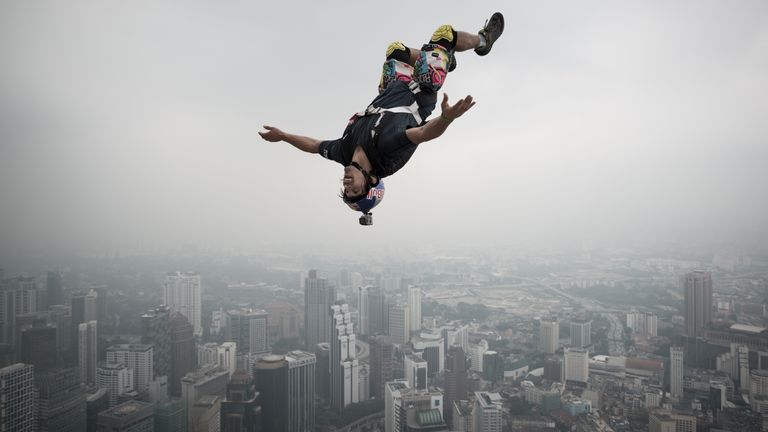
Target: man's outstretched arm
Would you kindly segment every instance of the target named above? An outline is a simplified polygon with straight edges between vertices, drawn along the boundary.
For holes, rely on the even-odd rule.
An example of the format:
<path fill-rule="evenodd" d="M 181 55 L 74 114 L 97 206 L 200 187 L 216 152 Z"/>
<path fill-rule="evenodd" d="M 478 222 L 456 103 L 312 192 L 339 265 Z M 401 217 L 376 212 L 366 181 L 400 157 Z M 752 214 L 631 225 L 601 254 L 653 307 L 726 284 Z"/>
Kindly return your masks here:
<path fill-rule="evenodd" d="M 472 96 L 467 96 L 453 105 L 448 105 L 448 96 L 444 92 L 441 107 L 441 114 L 420 127 L 412 128 L 406 130 L 406 135 L 411 142 L 418 144 L 434 139 L 442 135 L 453 120 L 459 117 L 475 105 Z"/>
<path fill-rule="evenodd" d="M 284 141 L 305 152 L 312 153 L 318 153 L 321 140 L 315 138 L 287 133 L 275 127 L 264 125 L 263 127 L 267 132 L 259 132 L 259 134 L 265 141 L 274 142 Z"/>

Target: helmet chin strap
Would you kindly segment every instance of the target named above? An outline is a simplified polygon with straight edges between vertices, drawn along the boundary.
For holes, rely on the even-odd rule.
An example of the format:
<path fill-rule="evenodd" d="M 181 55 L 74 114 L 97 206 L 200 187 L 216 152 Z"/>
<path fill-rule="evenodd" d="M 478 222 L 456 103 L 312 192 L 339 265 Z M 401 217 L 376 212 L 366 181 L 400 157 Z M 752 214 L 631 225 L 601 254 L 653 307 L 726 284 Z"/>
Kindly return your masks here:
<path fill-rule="evenodd" d="M 372 187 L 377 185 L 378 183 L 378 178 L 374 183 L 374 177 L 359 164 L 355 161 L 351 161 L 350 164 L 352 166 L 359 170 L 364 176 L 368 185 Z"/>

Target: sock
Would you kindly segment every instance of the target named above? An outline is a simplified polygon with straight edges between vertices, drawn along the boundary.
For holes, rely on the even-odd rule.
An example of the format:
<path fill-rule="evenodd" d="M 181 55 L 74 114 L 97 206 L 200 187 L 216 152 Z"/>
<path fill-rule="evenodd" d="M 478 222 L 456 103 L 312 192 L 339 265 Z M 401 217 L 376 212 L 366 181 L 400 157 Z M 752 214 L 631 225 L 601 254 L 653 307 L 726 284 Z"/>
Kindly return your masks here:
<path fill-rule="evenodd" d="M 480 42 L 477 48 L 481 49 L 487 46 L 487 42 L 485 38 L 484 35 L 480 34 L 477 35 L 480 37 Z"/>

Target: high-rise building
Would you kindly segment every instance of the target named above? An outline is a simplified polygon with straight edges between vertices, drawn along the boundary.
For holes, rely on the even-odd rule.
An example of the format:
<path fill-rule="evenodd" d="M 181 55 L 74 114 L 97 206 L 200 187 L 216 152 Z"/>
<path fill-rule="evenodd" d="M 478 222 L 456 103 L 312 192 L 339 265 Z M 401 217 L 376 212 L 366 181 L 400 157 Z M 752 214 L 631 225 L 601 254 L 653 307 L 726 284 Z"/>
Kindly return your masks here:
<path fill-rule="evenodd" d="M 198 272 L 173 272 L 166 274 L 163 286 L 164 290 L 164 304 L 168 306 L 172 312 L 178 312 L 184 315 L 193 326 L 193 331 L 195 336 L 202 336 L 201 313 L 201 278 Z"/>
<path fill-rule="evenodd" d="M 418 355 L 410 354 L 404 356 L 404 370 L 405 378 L 408 382 L 409 388 L 420 390 L 428 390 L 428 363 Z"/>
<path fill-rule="evenodd" d="M 443 327 L 441 331 L 445 346 L 444 347 L 445 352 L 447 353 L 451 347 L 457 346 L 462 348 L 466 352 L 469 347 L 469 330 L 467 325 L 453 325 Z"/>
<path fill-rule="evenodd" d="M 548 357 L 544 363 L 544 379 L 554 382 L 562 382 L 564 374 L 563 369 L 563 360 L 559 357 Z"/>
<path fill-rule="evenodd" d="M 465 352 L 460 346 L 453 346 L 448 352 L 446 363 L 445 386 L 443 412 L 443 416 L 448 424 L 452 424 L 454 402 L 466 399 L 467 395 L 466 374 L 467 369 Z"/>
<path fill-rule="evenodd" d="M 330 343 L 320 343 L 315 348 L 315 354 L 317 359 L 315 391 L 316 395 L 321 399 L 325 401 L 330 401 Z"/>
<path fill-rule="evenodd" d="M 370 394 L 372 398 L 381 399 L 384 397 L 384 384 L 394 379 L 394 347 L 389 337 L 380 335 L 369 338 L 370 390 Z"/>
<path fill-rule="evenodd" d="M 229 380 L 229 375 L 228 371 L 215 367 L 205 367 L 186 374 L 181 383 L 182 388 L 181 397 L 186 408 L 189 428 L 190 431 L 202 431 L 211 430 L 206 428 L 212 425 L 219 429 L 221 399 L 226 393 L 226 387 Z"/>
<path fill-rule="evenodd" d="M 154 375 L 153 372 L 153 346 L 146 344 L 118 344 L 107 347 L 106 358 L 108 363 L 117 363 L 133 370 L 133 389 L 140 393 L 145 393 L 149 391 L 149 387 Z"/>
<path fill-rule="evenodd" d="M 309 276 L 305 281 L 305 315 L 304 322 L 306 345 L 307 349 L 313 350 L 316 345 L 320 343 L 326 343 L 330 341 L 330 332 L 331 326 L 328 312 L 330 307 L 336 301 L 336 288 L 330 285 L 327 279 L 317 277 L 317 270 L 310 270 Z"/>
<path fill-rule="evenodd" d="M 150 310 L 141 316 L 142 330 L 141 344 L 152 344 L 154 348 L 153 357 L 153 370 L 155 377 L 160 376 L 168 376 L 170 372 L 171 356 L 171 348 L 170 321 L 171 311 L 169 307 L 164 304 L 154 309 Z"/>
<path fill-rule="evenodd" d="M 421 330 L 422 319 L 421 298 L 421 288 L 414 286 L 408 286 L 408 305 L 410 312 L 409 322 L 410 326 L 410 335 L 418 335 Z"/>
<path fill-rule="evenodd" d="M 102 388 L 90 387 L 86 394 L 86 432 L 97 432 L 98 418 L 98 414 L 109 409 L 109 394 L 107 390 Z"/>
<path fill-rule="evenodd" d="M 474 432 L 501 432 L 503 424 L 502 421 L 502 403 L 501 396 L 497 393 L 479 392 L 475 392 L 475 402 L 473 414 L 474 420 Z"/>
<path fill-rule="evenodd" d="M 221 422 L 221 432 L 261 432 L 261 410 L 259 394 L 253 381 L 244 369 L 239 369 L 231 376 L 227 387 L 225 399 L 221 401 L 221 410 L 220 414 Z"/>
<path fill-rule="evenodd" d="M 585 383 L 588 382 L 588 352 L 584 349 L 566 348 L 564 352 L 564 364 L 565 380 Z"/>
<path fill-rule="evenodd" d="M 34 381 L 34 366 L 17 363 L 0 369 L 0 414 L 0 431 L 36 432 L 36 414 L 37 408 L 36 403 Z"/>
<path fill-rule="evenodd" d="M 370 321 L 369 298 L 368 293 L 369 287 L 358 287 L 358 330 L 359 334 L 364 335 L 370 334 Z"/>
<path fill-rule="evenodd" d="M 195 369 L 197 357 L 193 326 L 184 315 L 178 312 L 172 312 L 169 323 L 170 343 L 169 389 L 171 395 L 177 397 L 181 396 L 182 390 L 181 382 L 184 376 Z"/>
<path fill-rule="evenodd" d="M 57 369 L 39 373 L 35 370 L 35 386 L 37 390 L 37 432 L 81 432 L 86 430 L 86 391 L 85 386 L 81 385 L 76 367 L 66 369 Z"/>
<path fill-rule="evenodd" d="M 755 369 L 750 372 L 750 383 L 749 385 L 750 397 L 764 396 L 768 396 L 768 370 L 762 369 Z"/>
<path fill-rule="evenodd" d="M 63 288 L 63 277 L 60 271 L 48 271 L 46 281 L 46 290 L 47 304 L 48 308 L 54 305 L 64 305 Z"/>
<path fill-rule="evenodd" d="M 389 306 L 386 294 L 379 287 L 369 287 L 367 292 L 368 304 L 368 309 L 369 323 L 368 334 L 372 335 L 383 334 L 387 334 L 389 330 Z"/>
<path fill-rule="evenodd" d="M 658 319 L 655 314 L 648 312 L 629 312 L 627 315 L 627 325 L 632 331 L 633 335 L 645 337 L 657 337 Z"/>
<path fill-rule="evenodd" d="M 389 327 L 389 333 L 391 340 L 394 344 L 402 345 L 407 343 L 410 338 L 409 332 L 410 328 L 410 313 L 408 305 L 399 305 L 390 305 L 389 310 L 389 317 L 388 321 Z"/>
<path fill-rule="evenodd" d="M 552 353 L 556 352 L 559 346 L 559 323 L 557 319 L 552 319 L 550 320 L 541 320 L 539 328 L 540 332 L 539 337 L 539 349 L 544 352 L 552 354 Z"/>
<path fill-rule="evenodd" d="M 97 344 L 98 340 L 97 331 L 97 321 L 88 321 L 78 325 L 78 362 L 80 369 L 80 376 L 81 382 L 88 384 L 95 384 L 97 361 Z"/>
<path fill-rule="evenodd" d="M 458 400 L 453 402 L 452 407 L 452 415 L 450 424 L 451 428 L 451 431 L 460 432 L 469 432 L 473 430 L 472 403 L 468 400 Z"/>
<path fill-rule="evenodd" d="M 445 430 L 446 428 L 442 419 L 442 408 L 443 396 L 441 392 L 435 389 L 426 390 L 417 390 L 409 388 L 406 380 L 396 380 L 385 384 L 385 432 L 395 432 L 413 430 L 419 430 L 412 420 L 420 413 L 436 421 L 429 423 L 439 428 L 436 430 Z M 409 429 L 409 419 L 412 426 Z"/>
<path fill-rule="evenodd" d="M 269 351 L 267 332 L 268 324 L 268 315 L 265 310 L 242 309 L 237 310 L 232 310 L 227 312 L 227 323 L 226 340 L 233 341 L 237 344 L 238 354 L 264 353 Z"/>
<path fill-rule="evenodd" d="M 315 430 L 315 411 L 314 396 L 315 392 L 316 356 L 311 353 L 297 350 L 288 352 L 285 357 L 288 369 L 288 381 L 287 404 L 288 408 L 287 427 L 287 432 L 311 432 Z"/>
<path fill-rule="evenodd" d="M 300 331 L 303 327 L 303 315 L 304 311 L 300 306 L 290 303 L 271 303 L 263 307 L 269 316 L 268 323 L 268 340 L 271 342 L 291 338 L 298 338 L 300 335 Z"/>
<path fill-rule="evenodd" d="M 410 342 L 414 353 L 420 355 L 428 363 L 429 371 L 429 376 L 433 376 L 442 372 L 445 368 L 445 344 L 440 332 L 436 333 L 424 331 L 417 335 L 412 335 Z"/>
<path fill-rule="evenodd" d="M 255 379 L 255 386 L 260 395 L 262 411 L 261 419 L 263 431 L 286 432 L 288 421 L 288 384 L 288 363 L 283 355 L 265 355 L 260 358 L 254 366 L 253 374 Z"/>
<path fill-rule="evenodd" d="M 684 366 L 684 352 L 682 347 L 674 346 L 670 348 L 670 393 L 672 398 L 678 400 L 682 398 L 683 394 Z"/>
<path fill-rule="evenodd" d="M 592 321 L 584 319 L 577 319 L 570 322 L 570 346 L 580 348 L 591 346 L 591 327 Z"/>
<path fill-rule="evenodd" d="M 188 430 L 186 406 L 180 398 L 172 398 L 162 401 L 154 402 L 154 432 L 187 432 Z"/>
<path fill-rule="evenodd" d="M 129 368 L 121 363 L 101 363 L 97 369 L 96 378 L 96 385 L 100 388 L 105 388 L 109 393 L 110 407 L 117 405 L 117 402 L 121 396 L 134 390 L 134 369 Z"/>
<path fill-rule="evenodd" d="M 235 342 L 225 342 L 220 344 L 214 343 L 208 343 L 198 346 L 198 365 L 203 366 L 217 366 L 226 369 L 230 372 L 230 378 L 235 371 L 237 366 L 236 359 L 236 348 L 237 346 Z"/>
<path fill-rule="evenodd" d="M 471 369 L 473 371 L 479 372 L 483 372 L 483 357 L 486 351 L 488 351 L 489 346 L 487 340 L 483 339 L 476 344 L 470 345 Z"/>
<path fill-rule="evenodd" d="M 681 285 L 683 286 L 685 299 L 685 317 L 686 335 L 690 337 L 698 337 L 703 336 L 704 329 L 711 323 L 712 317 L 712 302 L 713 292 L 712 277 L 710 272 L 696 271 L 687 274 L 681 278 Z"/>
<path fill-rule="evenodd" d="M 27 364 L 31 364 L 35 366 L 35 374 L 40 373 L 55 368 L 57 365 L 58 355 L 56 341 L 57 343 L 56 327 L 46 326 L 44 327 L 34 327 L 26 329 L 21 332 L 21 362 Z"/>
<path fill-rule="evenodd" d="M 4 280 L 0 280 L 0 342 L 14 347 L 18 347 L 18 330 L 16 324 L 17 315 L 29 314 L 37 311 L 37 284 L 34 278 L 21 277 Z"/>
<path fill-rule="evenodd" d="M 499 381 L 503 379 L 504 373 L 504 365 L 503 360 L 497 351 L 489 350 L 484 353 L 483 358 L 483 379 L 489 381 Z"/>
<path fill-rule="evenodd" d="M 649 415 L 649 421 L 648 432 L 696 432 L 696 416 L 684 414 L 677 412 L 662 410 L 654 410 Z"/>
<path fill-rule="evenodd" d="M 98 414 L 97 423 L 98 431 L 123 432 L 150 432 L 154 430 L 154 410 L 152 404 L 135 400 L 130 400 Z"/>
<path fill-rule="evenodd" d="M 358 361 L 356 357 L 356 339 L 349 309 L 347 304 L 331 305 L 329 310 L 330 314 L 331 335 L 330 346 L 330 391 L 331 407 L 338 411 L 350 404 L 359 402 Z"/>

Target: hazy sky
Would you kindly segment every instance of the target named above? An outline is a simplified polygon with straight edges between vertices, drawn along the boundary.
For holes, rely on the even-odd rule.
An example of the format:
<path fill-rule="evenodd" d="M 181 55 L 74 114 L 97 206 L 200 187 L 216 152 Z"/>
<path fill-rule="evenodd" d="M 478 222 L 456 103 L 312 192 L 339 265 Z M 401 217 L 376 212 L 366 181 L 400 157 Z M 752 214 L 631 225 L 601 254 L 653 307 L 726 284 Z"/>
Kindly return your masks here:
<path fill-rule="evenodd" d="M 282 244 L 304 245 L 311 251 L 338 247 L 350 255 L 373 250 L 396 252 L 421 244 L 448 243 L 529 244 L 556 239 L 702 238 L 768 241 L 768 1 L 568 1 L 408 2 L 316 1 L 1 1 L 0 9 L 0 257 L 16 251 L 61 245 L 110 247 L 191 243 L 252 246 Z M 296 150 L 286 143 L 266 143 L 256 134 L 264 123 L 323 139 L 339 138 L 350 115 L 366 106 L 375 95 L 385 48 L 394 39 L 418 47 L 440 23 L 475 32 L 495 9 L 506 14 L 506 32 L 486 58 L 463 52 L 444 89 L 453 100 L 471 93 L 478 104 L 437 140 L 422 144 L 406 167 L 386 181 L 387 197 L 374 211 L 374 227 L 362 227 L 336 196 L 343 168 L 337 164 Z"/>

